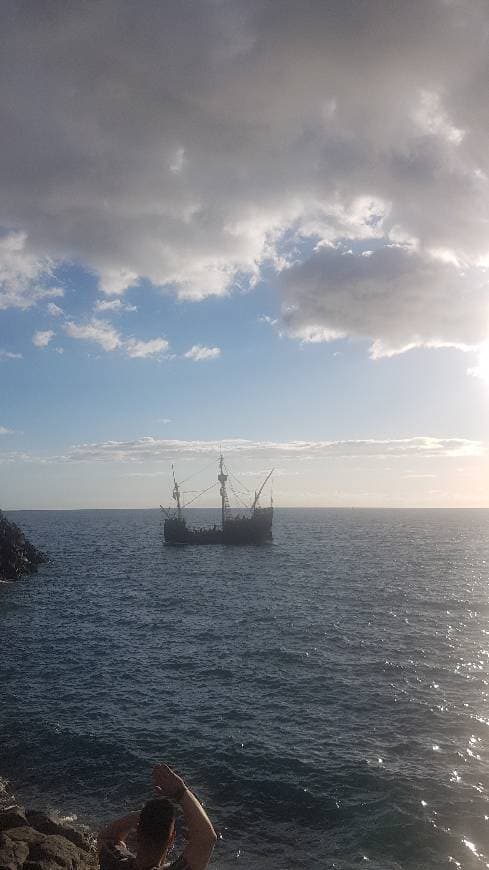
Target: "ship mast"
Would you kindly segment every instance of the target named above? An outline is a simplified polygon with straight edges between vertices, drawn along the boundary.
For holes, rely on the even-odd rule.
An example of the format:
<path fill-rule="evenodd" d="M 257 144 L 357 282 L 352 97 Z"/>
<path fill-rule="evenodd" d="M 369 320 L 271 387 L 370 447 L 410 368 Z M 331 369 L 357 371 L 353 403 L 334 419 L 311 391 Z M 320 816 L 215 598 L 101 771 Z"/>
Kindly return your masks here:
<path fill-rule="evenodd" d="M 256 508 L 259 498 L 267 482 L 270 478 L 273 473 L 274 469 L 274 467 L 267 476 L 263 482 L 261 486 L 257 492 L 255 492 L 255 497 L 252 506 L 252 511 Z"/>
<path fill-rule="evenodd" d="M 220 484 L 220 492 L 222 504 L 222 530 L 224 531 L 225 520 L 227 503 L 228 503 L 226 488 L 226 483 L 228 475 L 224 473 L 223 464 L 223 457 L 220 453 L 219 471 L 218 480 Z"/>
<path fill-rule="evenodd" d="M 180 492 L 178 484 L 175 477 L 174 465 L 172 463 L 172 472 L 174 485 L 173 494 L 172 493 L 173 498 L 177 503 L 177 512 L 178 520 L 182 520 L 182 512 L 180 498 Z"/>

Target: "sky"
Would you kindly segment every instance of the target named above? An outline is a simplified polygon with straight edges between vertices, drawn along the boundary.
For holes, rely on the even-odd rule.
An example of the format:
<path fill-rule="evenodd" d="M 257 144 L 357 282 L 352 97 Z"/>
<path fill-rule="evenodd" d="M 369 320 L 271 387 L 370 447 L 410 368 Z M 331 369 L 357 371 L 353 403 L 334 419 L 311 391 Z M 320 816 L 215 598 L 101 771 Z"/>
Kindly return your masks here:
<path fill-rule="evenodd" d="M 190 477 L 185 500 L 213 483 L 220 449 L 232 471 L 235 491 L 245 504 L 270 468 L 274 467 L 273 500 L 282 507 L 489 507 L 489 152 L 488 67 L 489 9 L 486 0 L 171 0 L 100 0 L 96 3 L 3 1 L 0 11 L 0 508 L 154 507 L 171 502 L 171 463 L 180 481 Z M 195 504 L 217 504 L 216 488 Z"/>

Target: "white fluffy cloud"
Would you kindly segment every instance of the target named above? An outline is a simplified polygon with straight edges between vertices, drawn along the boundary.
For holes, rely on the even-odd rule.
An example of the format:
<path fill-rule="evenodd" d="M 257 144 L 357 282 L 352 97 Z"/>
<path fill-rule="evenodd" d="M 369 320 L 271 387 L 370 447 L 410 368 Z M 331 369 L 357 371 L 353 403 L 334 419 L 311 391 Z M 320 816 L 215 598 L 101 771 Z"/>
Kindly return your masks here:
<path fill-rule="evenodd" d="M 110 323 L 97 319 L 93 319 L 90 323 L 77 324 L 71 321 L 65 324 L 64 329 L 67 335 L 72 338 L 80 340 L 85 340 L 97 344 L 106 352 L 114 351 L 121 346 L 121 338 L 118 332 L 114 329 Z"/>
<path fill-rule="evenodd" d="M 167 351 L 169 347 L 169 344 L 167 340 L 163 338 L 158 338 L 150 340 L 144 341 L 145 340 L 127 339 L 124 345 L 127 355 L 132 358 L 144 358 L 157 356 Z"/>
<path fill-rule="evenodd" d="M 132 338 L 124 338 L 111 324 L 106 321 L 95 318 L 89 322 L 83 323 L 67 322 L 64 326 L 64 330 L 69 337 L 94 343 L 100 346 L 104 351 L 109 352 L 119 350 L 133 358 L 142 358 L 159 356 L 168 350 L 169 344 L 167 340 L 161 337 L 145 341 Z"/>
<path fill-rule="evenodd" d="M 53 330 L 48 330 L 44 331 L 36 331 L 33 335 L 32 342 L 35 346 L 39 348 L 43 348 L 47 346 L 55 334 Z"/>
<path fill-rule="evenodd" d="M 324 441 L 298 441 L 286 442 L 254 441 L 243 439 L 225 439 L 221 441 L 210 441 L 159 439 L 149 436 L 132 441 L 112 441 L 78 445 L 70 449 L 62 459 L 68 461 L 142 462 L 147 461 L 170 461 L 179 457 L 192 458 L 212 455 L 217 456 L 221 450 L 225 455 L 238 455 L 242 459 L 267 459 L 272 463 L 281 460 L 318 460 L 338 458 L 380 458 L 384 459 L 411 458 L 457 458 L 483 455 L 485 448 L 480 441 L 457 438 L 418 437 L 403 439 Z"/>
<path fill-rule="evenodd" d="M 98 312 L 112 313 L 133 312 L 137 312 L 137 306 L 122 302 L 120 299 L 109 300 L 97 299 L 95 306 L 95 311 Z"/>
<path fill-rule="evenodd" d="M 217 358 L 221 355 L 221 351 L 219 347 L 208 347 L 201 345 L 193 345 L 184 355 L 185 358 L 193 360 L 195 362 L 199 362 Z"/>
<path fill-rule="evenodd" d="M 55 303 L 51 302 L 47 304 L 47 311 L 51 316 L 56 318 L 64 316 L 64 310 Z"/>
<path fill-rule="evenodd" d="M 4 426 L 1 426 L 0 424 L 0 435 L 2 435 L 13 434 L 13 430 L 10 429 Z"/>
<path fill-rule="evenodd" d="M 0 225 L 16 231 L 0 241 L 1 306 L 28 307 L 40 295 L 39 282 L 53 260 L 78 260 L 98 272 L 103 293 L 118 296 L 143 277 L 193 299 L 226 292 L 238 280 L 256 281 L 264 263 L 283 271 L 285 328 L 298 337 L 321 341 L 339 335 L 363 336 L 371 340 L 374 355 L 389 354 L 414 345 L 474 345 L 487 335 L 488 191 L 487 37 L 489 10 L 485 0 L 439 0 L 360 3 L 350 0 L 282 0 L 279 4 L 253 0 L 147 3 L 143 13 L 137 4 L 103 0 L 96 4 L 57 4 L 42 16 L 35 5 L 12 0 L 2 19 L 3 50 L 0 71 L 3 147 L 0 169 Z M 355 252 L 348 268 L 339 260 L 344 242 Z M 359 261 L 358 244 L 371 245 L 374 254 Z M 388 244 L 401 244 L 405 247 L 377 251 Z"/>

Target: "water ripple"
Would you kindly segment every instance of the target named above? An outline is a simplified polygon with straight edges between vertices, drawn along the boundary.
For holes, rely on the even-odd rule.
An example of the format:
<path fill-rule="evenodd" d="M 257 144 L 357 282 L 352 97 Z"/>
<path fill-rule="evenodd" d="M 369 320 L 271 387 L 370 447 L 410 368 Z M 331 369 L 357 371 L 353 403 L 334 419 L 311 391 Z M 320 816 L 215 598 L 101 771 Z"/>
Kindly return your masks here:
<path fill-rule="evenodd" d="M 148 792 L 148 767 L 155 758 L 166 758 L 185 771 L 208 807 L 221 834 L 215 866 L 228 869 L 238 860 L 252 870 L 327 867 L 381 870 L 460 867 L 469 870 L 489 865 L 489 595 L 489 513 L 484 511 L 283 511 L 277 511 L 274 546 L 261 549 L 163 548 L 157 511 L 24 512 L 14 516 L 38 546 L 49 551 L 53 560 L 32 580 L 0 587 L 2 707 L 0 713 L 1 774 L 13 781 L 17 797 L 29 803 L 52 804 L 95 825 L 143 800 Z"/>

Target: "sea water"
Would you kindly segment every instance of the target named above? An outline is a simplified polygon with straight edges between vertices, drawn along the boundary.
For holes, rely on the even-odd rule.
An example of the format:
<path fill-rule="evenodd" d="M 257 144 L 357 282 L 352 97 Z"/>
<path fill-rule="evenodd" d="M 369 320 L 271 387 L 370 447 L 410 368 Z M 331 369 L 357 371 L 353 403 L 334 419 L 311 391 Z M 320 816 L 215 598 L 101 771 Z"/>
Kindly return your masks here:
<path fill-rule="evenodd" d="M 259 548 L 164 547 L 158 510 L 31 512 L 9 514 L 51 558 L 35 578 L 0 586 L 0 774 L 10 780 L 18 800 L 30 806 L 50 807 L 95 826 L 138 806 L 150 795 L 150 768 L 154 761 L 168 761 L 187 779 L 207 808 L 219 834 L 214 867 L 276 868 L 479 868 L 489 866 L 489 511 L 289 510 L 275 511 L 273 544 Z M 194 511 L 195 524 L 218 521 L 217 512 Z"/>

